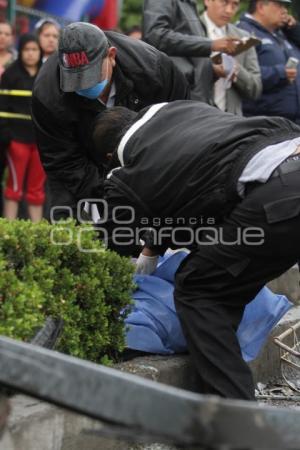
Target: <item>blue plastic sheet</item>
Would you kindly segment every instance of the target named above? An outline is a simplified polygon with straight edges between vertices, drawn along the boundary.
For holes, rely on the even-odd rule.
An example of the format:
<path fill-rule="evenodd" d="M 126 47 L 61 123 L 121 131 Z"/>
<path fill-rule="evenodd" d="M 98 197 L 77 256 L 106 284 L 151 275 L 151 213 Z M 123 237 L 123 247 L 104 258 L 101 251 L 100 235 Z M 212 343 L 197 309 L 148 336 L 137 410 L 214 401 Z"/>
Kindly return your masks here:
<path fill-rule="evenodd" d="M 134 294 L 134 307 L 126 320 L 127 328 L 126 341 L 129 348 L 146 352 L 168 355 L 187 352 L 186 343 L 175 308 L 173 294 L 175 273 L 180 263 L 186 256 L 186 252 L 179 252 L 170 256 L 164 257 L 155 273 L 151 276 L 136 275 L 134 279 L 139 288 Z M 247 305 L 237 333 L 244 360 L 249 361 L 255 359 L 273 327 L 292 306 L 285 296 L 273 293 L 265 286 L 258 294 L 252 302 Z"/>

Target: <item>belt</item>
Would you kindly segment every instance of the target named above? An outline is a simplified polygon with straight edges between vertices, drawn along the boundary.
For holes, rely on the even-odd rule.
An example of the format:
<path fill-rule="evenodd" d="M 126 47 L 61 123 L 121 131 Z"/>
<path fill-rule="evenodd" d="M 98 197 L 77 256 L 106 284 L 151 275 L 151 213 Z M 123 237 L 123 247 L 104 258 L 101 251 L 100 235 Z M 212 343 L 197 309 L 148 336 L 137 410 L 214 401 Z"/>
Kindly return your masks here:
<path fill-rule="evenodd" d="M 276 170 L 272 173 L 270 178 L 277 177 L 281 175 L 286 174 L 300 170 L 300 154 L 296 154 L 298 155 L 293 155 L 291 156 L 287 159 L 282 162 Z"/>

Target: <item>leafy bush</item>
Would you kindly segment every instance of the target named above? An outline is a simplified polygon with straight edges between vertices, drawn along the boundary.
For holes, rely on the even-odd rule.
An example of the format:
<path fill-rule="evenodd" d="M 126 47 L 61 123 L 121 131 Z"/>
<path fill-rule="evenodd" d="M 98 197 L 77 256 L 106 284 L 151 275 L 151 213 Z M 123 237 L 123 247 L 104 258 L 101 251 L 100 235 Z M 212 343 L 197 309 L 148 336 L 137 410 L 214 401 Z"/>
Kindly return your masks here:
<path fill-rule="evenodd" d="M 129 260 L 105 249 L 90 226 L 84 225 L 77 227 L 73 222 L 51 225 L 46 221 L 36 224 L 22 220 L 10 222 L 0 218 L 0 334 L 22 340 L 29 340 L 44 322 L 47 316 L 64 319 L 64 328 L 58 349 L 69 354 L 99 362 L 103 358 L 114 358 L 124 348 L 124 321 L 131 299 L 133 265 Z"/>

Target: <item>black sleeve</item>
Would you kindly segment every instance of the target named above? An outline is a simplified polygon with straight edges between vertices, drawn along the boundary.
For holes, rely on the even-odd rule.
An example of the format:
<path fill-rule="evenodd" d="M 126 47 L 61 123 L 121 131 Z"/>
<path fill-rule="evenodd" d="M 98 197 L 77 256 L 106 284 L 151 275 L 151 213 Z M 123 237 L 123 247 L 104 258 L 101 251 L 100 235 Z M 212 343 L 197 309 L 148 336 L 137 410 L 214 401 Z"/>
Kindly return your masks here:
<path fill-rule="evenodd" d="M 157 66 L 157 79 L 160 80 L 160 86 L 155 96 L 154 101 L 155 102 L 182 100 L 186 100 L 190 99 L 190 89 L 187 81 L 183 73 L 179 70 L 168 56 L 161 52 L 159 54 L 159 60 Z"/>
<path fill-rule="evenodd" d="M 103 194 L 103 179 L 101 171 L 94 163 L 87 158 L 74 137 L 74 131 L 71 126 L 61 122 L 52 115 L 37 98 L 33 94 L 32 109 L 32 116 L 36 134 L 41 160 L 50 181 L 51 179 L 60 184 L 62 190 L 66 190 L 60 194 L 65 198 L 69 198 L 68 202 L 71 207 L 78 201 L 83 199 L 102 198 Z M 52 205 L 60 205 L 60 195 L 58 190 L 56 196 L 52 200 Z"/>
<path fill-rule="evenodd" d="M 142 245 L 140 241 L 139 228 L 139 218 L 142 214 L 137 208 L 135 204 L 127 199 L 114 182 L 110 180 L 105 180 L 105 194 L 100 213 L 101 221 L 97 227 L 99 234 L 99 238 L 103 240 L 108 248 L 115 251 L 123 256 L 130 256 L 137 257 L 142 249 Z"/>
<path fill-rule="evenodd" d="M 212 43 L 211 39 L 201 36 L 191 35 L 175 31 L 174 30 L 174 23 L 176 20 L 176 6 L 173 0 L 145 0 L 144 3 L 143 28 L 143 39 L 147 42 L 170 56 L 197 57 L 205 57 L 210 56 Z"/>
<path fill-rule="evenodd" d="M 297 24 L 293 27 L 286 27 L 282 28 L 282 30 L 284 33 L 287 39 L 293 43 L 295 45 L 300 48 L 300 24 L 298 21 Z"/>
<path fill-rule="evenodd" d="M 166 233 L 160 234 L 160 227 L 153 226 L 152 221 L 148 214 L 132 200 L 129 200 L 122 192 L 117 183 L 112 180 L 105 181 L 105 193 L 104 206 L 100 212 L 102 222 L 98 225 L 99 237 L 104 240 L 108 248 L 124 256 L 132 256 L 137 257 L 145 246 L 149 248 L 158 254 L 163 255 L 167 249 L 171 244 L 171 234 L 169 237 Z"/>

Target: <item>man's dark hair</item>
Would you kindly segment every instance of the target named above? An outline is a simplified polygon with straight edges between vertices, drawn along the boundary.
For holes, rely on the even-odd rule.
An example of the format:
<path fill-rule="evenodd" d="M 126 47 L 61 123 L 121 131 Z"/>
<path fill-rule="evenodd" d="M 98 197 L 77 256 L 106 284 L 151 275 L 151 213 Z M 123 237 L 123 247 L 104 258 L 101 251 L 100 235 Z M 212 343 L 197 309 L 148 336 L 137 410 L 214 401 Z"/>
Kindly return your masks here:
<path fill-rule="evenodd" d="M 142 28 L 138 25 L 134 25 L 128 29 L 126 29 L 128 30 L 124 33 L 128 36 L 132 34 L 133 33 L 138 32 L 142 32 Z"/>
<path fill-rule="evenodd" d="M 97 161 L 101 161 L 103 163 L 107 163 L 107 154 L 109 153 L 113 154 L 116 150 L 123 136 L 135 120 L 137 113 L 124 107 L 118 106 L 117 107 L 109 108 L 100 113 L 95 120 L 93 132 L 93 140 Z"/>
<path fill-rule="evenodd" d="M 255 13 L 256 9 L 256 6 L 259 0 L 251 0 L 249 1 L 248 12 L 251 14 Z M 270 1 L 268 0 L 263 0 L 264 3 L 268 3 Z"/>
<path fill-rule="evenodd" d="M 255 0 L 250 0 L 248 8 L 248 12 L 251 14 L 255 13 L 256 7 L 256 5 L 257 1 Z"/>

